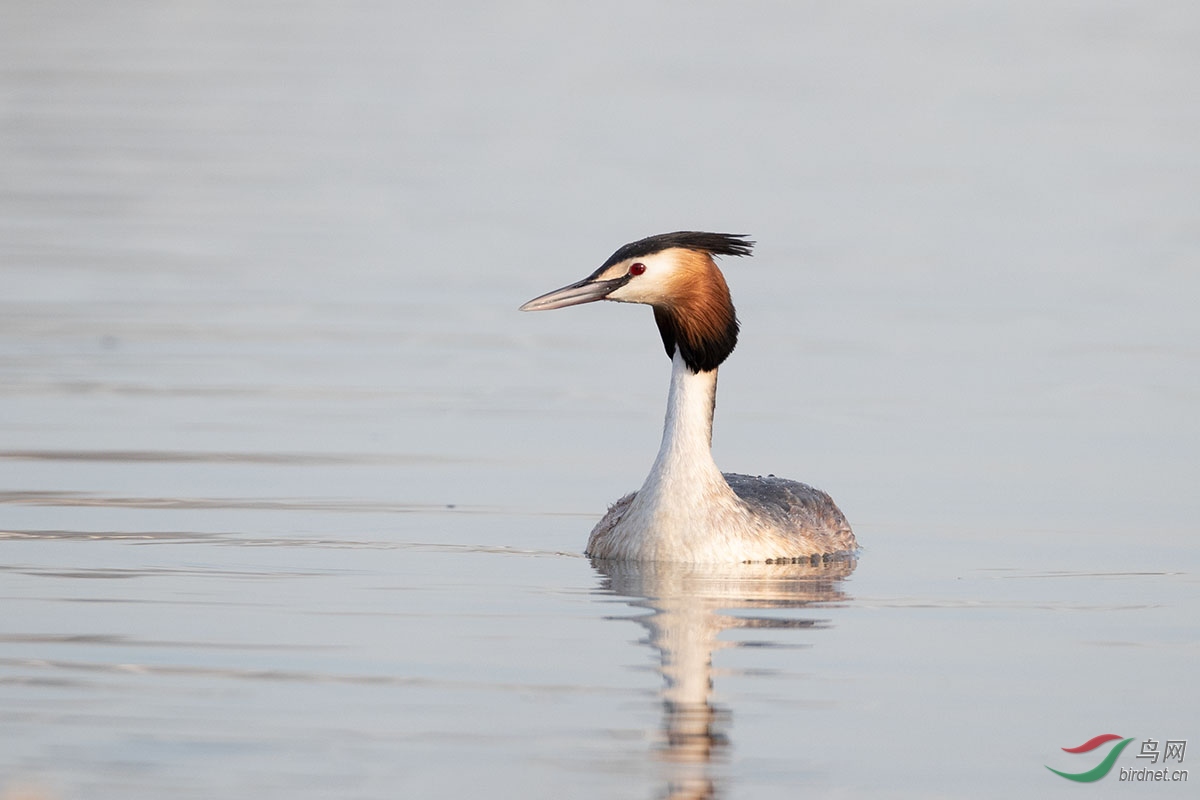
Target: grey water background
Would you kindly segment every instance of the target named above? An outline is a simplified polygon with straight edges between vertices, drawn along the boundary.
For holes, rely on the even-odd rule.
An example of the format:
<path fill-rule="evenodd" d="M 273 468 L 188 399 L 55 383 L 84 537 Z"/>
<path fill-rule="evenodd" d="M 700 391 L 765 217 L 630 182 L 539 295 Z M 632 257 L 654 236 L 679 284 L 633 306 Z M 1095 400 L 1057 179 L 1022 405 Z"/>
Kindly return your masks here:
<path fill-rule="evenodd" d="M 1200 7 L 1190 3 L 700 3 L 508 4 L 6 2 L 0 35 L 0 798 L 233 797 L 1046 797 L 1085 790 L 1045 770 L 1086 771 L 1099 757 L 1061 752 L 1102 732 L 1137 738 L 1117 764 L 1137 768 L 1141 741 L 1200 738 L 1197 454 L 1200 450 Z M 588 529 L 610 501 L 640 484 L 658 446 L 668 369 L 648 309 L 604 304 L 538 315 L 515 312 L 526 299 L 584 276 L 624 241 L 679 228 L 752 233 L 756 257 L 723 262 L 744 326 L 738 350 L 722 369 L 714 452 L 724 469 L 791 476 L 830 490 L 854 524 L 864 552 L 844 571 L 617 570 L 581 556 Z M 1185 795 L 1192 783 L 1129 787 L 1113 771 L 1088 796 Z M 713 689 L 700 704 L 672 697 L 709 681 Z"/>

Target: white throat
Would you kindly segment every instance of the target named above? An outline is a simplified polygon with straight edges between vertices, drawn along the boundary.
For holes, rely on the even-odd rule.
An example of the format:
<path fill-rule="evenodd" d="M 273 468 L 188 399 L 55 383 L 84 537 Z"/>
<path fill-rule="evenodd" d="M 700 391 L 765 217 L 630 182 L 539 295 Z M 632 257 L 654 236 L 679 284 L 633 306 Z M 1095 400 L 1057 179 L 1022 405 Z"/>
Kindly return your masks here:
<path fill-rule="evenodd" d="M 680 558 L 679 553 L 711 547 L 706 534 L 728 521 L 730 513 L 737 515 L 741 505 L 712 458 L 711 438 L 717 379 L 717 370 L 694 373 L 687 367 L 677 349 L 673 357 L 672 372 L 662 443 L 653 467 L 618 527 L 618 535 L 639 552 L 641 558 Z M 712 560 L 701 556 L 695 560 Z"/>
<path fill-rule="evenodd" d="M 687 366 L 677 349 L 672 360 L 672 372 L 662 441 L 658 455 L 643 490 L 648 489 L 663 478 L 685 478 L 702 479 L 715 476 L 723 482 L 711 454 L 711 439 L 717 381 L 717 370 L 695 373 Z"/>

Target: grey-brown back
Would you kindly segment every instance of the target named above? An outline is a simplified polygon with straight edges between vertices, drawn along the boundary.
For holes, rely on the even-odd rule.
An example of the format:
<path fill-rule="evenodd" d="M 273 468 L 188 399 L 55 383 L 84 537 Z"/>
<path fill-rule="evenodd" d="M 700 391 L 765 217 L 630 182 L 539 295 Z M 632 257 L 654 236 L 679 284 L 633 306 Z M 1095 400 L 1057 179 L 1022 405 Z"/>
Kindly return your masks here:
<path fill-rule="evenodd" d="M 755 513 L 770 516 L 781 530 L 803 531 L 806 536 L 826 539 L 830 546 L 829 552 L 851 551 L 858 547 L 847 519 L 828 494 L 807 484 L 770 475 L 765 477 L 731 473 L 722 474 L 733 490 Z"/>

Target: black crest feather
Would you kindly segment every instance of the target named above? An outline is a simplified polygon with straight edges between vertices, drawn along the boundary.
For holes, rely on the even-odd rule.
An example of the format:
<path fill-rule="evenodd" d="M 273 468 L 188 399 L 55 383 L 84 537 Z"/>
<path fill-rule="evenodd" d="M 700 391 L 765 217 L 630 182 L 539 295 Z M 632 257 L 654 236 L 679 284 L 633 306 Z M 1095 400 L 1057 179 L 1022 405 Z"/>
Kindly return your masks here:
<path fill-rule="evenodd" d="M 596 273 L 601 272 L 611 266 L 627 259 L 643 257 L 672 248 L 681 248 L 705 251 L 714 255 L 747 256 L 751 254 L 754 242 L 749 240 L 745 234 L 734 234 L 686 231 L 676 232 L 654 235 L 624 245 L 612 254 Z"/>

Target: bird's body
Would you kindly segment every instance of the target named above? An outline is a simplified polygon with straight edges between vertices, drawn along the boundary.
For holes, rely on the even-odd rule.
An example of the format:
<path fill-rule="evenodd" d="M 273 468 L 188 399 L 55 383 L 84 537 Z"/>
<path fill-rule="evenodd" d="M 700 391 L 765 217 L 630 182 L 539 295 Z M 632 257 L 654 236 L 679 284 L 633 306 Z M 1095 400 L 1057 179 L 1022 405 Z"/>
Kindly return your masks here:
<path fill-rule="evenodd" d="M 672 361 L 672 374 L 662 446 L 641 489 L 617 500 L 591 532 L 586 553 L 595 558 L 708 563 L 781 561 L 816 558 L 855 551 L 857 544 L 847 520 L 828 495 L 805 484 L 779 478 L 720 473 L 711 455 L 711 436 L 718 367 L 736 345 L 738 322 L 725 282 L 711 254 L 748 255 L 752 244 L 739 237 L 721 234 L 682 232 L 651 237 L 621 247 L 602 267 L 583 281 L 529 301 L 522 310 L 543 310 L 602 299 L 652 304 L 665 348 Z"/>

